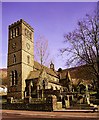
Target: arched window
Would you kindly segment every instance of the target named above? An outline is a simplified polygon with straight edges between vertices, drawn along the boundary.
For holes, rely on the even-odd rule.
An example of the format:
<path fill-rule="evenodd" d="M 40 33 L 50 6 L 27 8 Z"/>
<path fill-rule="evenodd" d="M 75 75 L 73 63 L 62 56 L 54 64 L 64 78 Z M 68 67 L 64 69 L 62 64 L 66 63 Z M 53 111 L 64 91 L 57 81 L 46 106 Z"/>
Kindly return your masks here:
<path fill-rule="evenodd" d="M 14 53 L 13 58 L 13 63 L 16 63 L 16 55 Z"/>
<path fill-rule="evenodd" d="M 16 70 L 14 72 L 13 70 L 10 74 L 10 86 L 17 85 L 18 81 L 18 74 Z"/>
<path fill-rule="evenodd" d="M 32 33 L 30 31 L 30 39 L 32 39 Z"/>
<path fill-rule="evenodd" d="M 29 38 L 29 31 L 27 29 L 27 35 Z"/>
<path fill-rule="evenodd" d="M 14 72 L 12 70 L 12 85 L 14 85 Z"/>
<path fill-rule="evenodd" d="M 10 74 L 10 86 L 12 86 L 12 71 Z"/>
<path fill-rule="evenodd" d="M 15 38 L 16 29 L 13 29 L 13 38 Z"/>
<path fill-rule="evenodd" d="M 11 30 L 10 33 L 10 37 L 12 40 L 13 36 L 13 30 Z"/>
<path fill-rule="evenodd" d="M 30 61 L 30 56 L 28 54 L 27 58 L 27 62 L 29 65 Z"/>
<path fill-rule="evenodd" d="M 45 80 L 43 80 L 43 89 L 45 89 Z"/>
<path fill-rule="evenodd" d="M 25 27 L 25 35 L 27 35 L 27 29 Z"/>
<path fill-rule="evenodd" d="M 56 90 L 59 90 L 57 89 L 59 88 L 55 87 Z"/>
<path fill-rule="evenodd" d="M 62 92 L 62 88 L 60 88 L 60 94 Z"/>
<path fill-rule="evenodd" d="M 38 90 L 42 89 L 41 88 L 40 84 L 38 87 Z"/>
<path fill-rule="evenodd" d="M 19 27 L 17 27 L 16 30 L 16 36 L 20 35 L 19 34 Z"/>
<path fill-rule="evenodd" d="M 53 90 L 53 86 L 51 84 L 51 90 Z"/>
<path fill-rule="evenodd" d="M 15 71 L 14 70 L 15 74 L 14 78 L 15 76 L 15 85 L 17 85 L 18 81 L 18 75 L 16 70 Z"/>

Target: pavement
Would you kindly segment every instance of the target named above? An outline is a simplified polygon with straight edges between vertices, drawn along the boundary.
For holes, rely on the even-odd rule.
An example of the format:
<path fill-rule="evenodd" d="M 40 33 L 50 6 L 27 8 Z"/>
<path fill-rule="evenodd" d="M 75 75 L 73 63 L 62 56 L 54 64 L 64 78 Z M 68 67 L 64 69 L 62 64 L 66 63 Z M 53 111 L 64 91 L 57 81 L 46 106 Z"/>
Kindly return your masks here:
<path fill-rule="evenodd" d="M 83 109 L 63 109 L 59 110 L 54 110 L 54 112 L 99 112 L 99 109 L 87 109 L 89 110 Z"/>
<path fill-rule="evenodd" d="M 36 119 L 35 120 L 42 118 L 42 120 L 46 119 L 50 120 L 49 119 L 66 120 L 99 120 L 99 112 L 93 112 L 86 110 L 88 111 L 77 111 L 77 109 L 75 113 L 75 111 L 58 111 L 50 112 L 34 111 L 30 111 L 14 110 L 0 110 L 1 114 L 3 119 L 1 120 L 5 120 L 7 119 L 12 120 L 13 117 L 13 120 L 15 120 L 17 117 L 17 120 L 20 120 L 18 119 L 20 118 L 24 118 L 26 119 L 27 117 L 27 120 L 31 118 L 31 120 L 34 119 L 32 120 Z M 20 119 L 21 120 L 23 119 Z"/>

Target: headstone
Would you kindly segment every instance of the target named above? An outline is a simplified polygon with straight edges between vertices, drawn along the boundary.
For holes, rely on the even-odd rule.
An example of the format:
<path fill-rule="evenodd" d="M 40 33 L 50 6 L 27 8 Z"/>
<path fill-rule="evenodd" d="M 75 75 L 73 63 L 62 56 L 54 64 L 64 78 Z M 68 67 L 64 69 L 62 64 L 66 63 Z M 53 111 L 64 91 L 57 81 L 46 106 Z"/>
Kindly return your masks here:
<path fill-rule="evenodd" d="M 13 103 L 13 97 L 8 97 L 7 100 L 8 103 Z"/>
<path fill-rule="evenodd" d="M 57 108 L 57 97 L 54 95 L 52 95 L 52 98 L 53 110 L 56 110 Z"/>
<path fill-rule="evenodd" d="M 65 100 L 66 108 L 70 108 L 70 106 L 69 95 L 67 95 L 67 100 Z"/>

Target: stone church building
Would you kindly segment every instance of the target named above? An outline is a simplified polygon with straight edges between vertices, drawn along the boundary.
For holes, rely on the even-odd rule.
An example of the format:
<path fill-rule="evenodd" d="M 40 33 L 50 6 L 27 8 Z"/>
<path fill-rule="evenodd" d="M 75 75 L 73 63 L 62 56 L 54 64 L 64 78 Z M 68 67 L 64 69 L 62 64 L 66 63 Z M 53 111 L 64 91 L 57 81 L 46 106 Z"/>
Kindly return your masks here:
<path fill-rule="evenodd" d="M 45 98 L 49 95 L 54 95 L 58 96 L 62 94 L 60 94 L 66 86 L 64 86 L 59 82 L 62 81 L 58 78 L 60 78 L 59 73 L 55 71 L 53 62 L 50 64 L 50 68 L 47 67 L 42 65 L 35 61 L 34 60 L 34 29 L 27 23 L 23 20 L 21 19 L 13 24 L 9 25 L 9 31 L 8 50 L 8 57 L 7 76 L 9 81 L 8 84 L 8 90 L 7 97 L 12 97 L 15 99 L 23 99 L 28 96 L 34 98 Z"/>
<path fill-rule="evenodd" d="M 8 83 L 7 87 L 8 89 L 7 94 L 7 98 L 19 99 L 32 98 L 38 99 L 43 98 L 45 99 L 51 95 L 56 96 L 57 100 L 63 99 L 66 100 L 73 99 L 73 95 L 72 93 L 73 89 L 72 87 L 73 81 L 77 80 L 74 74 L 74 72 L 76 75 L 78 74 L 78 80 L 79 78 L 79 74 L 78 73 L 80 70 L 82 75 L 84 70 L 81 71 L 81 69 L 77 68 L 76 73 L 75 72 L 75 69 L 72 73 L 73 69 L 63 70 L 59 69 L 59 71 L 55 71 L 53 62 L 50 64 L 50 68 L 46 67 L 35 61 L 34 60 L 34 29 L 27 23 L 24 20 L 20 19 L 20 20 L 10 25 L 9 26 L 8 46 L 8 55 L 7 74 Z M 81 78 L 81 76 L 80 77 L 82 80 L 84 77 Z M 89 79 L 88 77 L 87 81 Z"/>

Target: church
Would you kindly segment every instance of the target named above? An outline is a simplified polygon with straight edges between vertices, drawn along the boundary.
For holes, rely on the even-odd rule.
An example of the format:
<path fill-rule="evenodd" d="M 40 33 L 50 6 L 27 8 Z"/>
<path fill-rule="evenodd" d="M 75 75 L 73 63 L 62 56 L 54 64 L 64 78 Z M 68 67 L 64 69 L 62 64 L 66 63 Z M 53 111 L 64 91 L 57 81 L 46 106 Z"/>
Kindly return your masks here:
<path fill-rule="evenodd" d="M 60 98 L 61 96 L 60 92 L 61 93 L 64 90 L 66 86 L 63 86 L 61 83 L 60 75 L 54 68 L 54 64 L 52 63 L 50 64 L 50 68 L 46 67 L 35 61 L 34 60 L 34 29 L 27 23 L 23 20 L 22 19 L 10 25 L 9 26 L 9 31 L 8 50 L 8 59 L 7 74 L 8 80 L 9 80 L 7 97 L 12 97 L 15 99 L 24 99 L 25 97 L 40 98 L 45 98 L 49 95 L 56 95 L 58 98 L 60 94 Z M 67 82 L 69 82 L 68 80 Z M 69 83 L 68 84 L 69 86 Z"/>
<path fill-rule="evenodd" d="M 73 94 L 74 88 L 73 90 L 73 85 L 74 83 L 77 84 L 77 80 L 82 79 L 83 81 L 84 80 L 85 87 L 89 84 L 88 80 L 93 79 L 93 75 L 92 77 L 91 74 L 89 79 L 89 73 L 84 70 L 81 68 L 87 69 L 87 66 L 74 68 L 64 70 L 60 69 L 57 72 L 54 68 L 54 64 L 51 62 L 49 68 L 41 64 L 34 60 L 34 29 L 26 22 L 22 19 L 19 20 L 19 21 L 12 23 L 14 24 L 9 25 L 8 46 L 8 50 L 7 77 L 8 82 L 7 89 L 7 99 L 12 98 L 14 99 L 12 100 L 24 100 L 28 98 L 29 99 L 44 99 L 46 100 L 49 96 L 53 96 L 52 95 L 56 97 L 58 102 L 59 101 L 62 102 L 63 107 L 65 105 L 65 101 L 67 101 L 67 107 L 70 103 L 75 97 L 75 95 Z M 84 79 L 85 74 L 86 74 L 87 78 Z M 81 74 L 78 73 L 82 72 L 81 73 Z"/>

